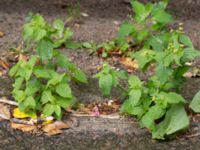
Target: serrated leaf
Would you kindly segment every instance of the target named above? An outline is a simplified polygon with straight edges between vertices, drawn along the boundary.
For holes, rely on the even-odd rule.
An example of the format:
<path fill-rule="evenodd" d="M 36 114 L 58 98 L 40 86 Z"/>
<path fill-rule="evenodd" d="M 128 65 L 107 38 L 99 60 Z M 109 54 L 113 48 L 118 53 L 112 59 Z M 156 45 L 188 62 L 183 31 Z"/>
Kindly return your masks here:
<path fill-rule="evenodd" d="M 170 93 L 166 93 L 164 94 L 165 96 L 166 101 L 171 104 L 186 103 L 185 99 L 180 95 L 176 93 L 172 92 L 168 92 Z"/>
<path fill-rule="evenodd" d="M 13 86 L 15 90 L 19 90 L 21 87 L 24 81 L 24 78 L 23 77 L 20 77 L 16 78 L 16 79 L 13 85 Z"/>
<path fill-rule="evenodd" d="M 44 39 L 40 41 L 39 42 L 37 46 L 37 51 L 42 60 L 47 60 L 52 58 L 53 54 L 53 44 L 50 40 L 46 39 Z"/>
<path fill-rule="evenodd" d="M 27 97 L 23 102 L 23 106 L 24 105 L 26 109 L 35 109 L 36 105 L 36 103 L 33 97 L 31 96 Z"/>
<path fill-rule="evenodd" d="M 14 98 L 17 102 L 21 102 L 26 98 L 26 94 L 25 91 L 19 90 L 14 90 L 12 93 Z"/>
<path fill-rule="evenodd" d="M 69 98 L 57 97 L 55 98 L 57 99 L 56 103 L 64 109 L 69 108 L 73 106 L 75 102 L 74 98 L 70 98 L 69 100 Z"/>
<path fill-rule="evenodd" d="M 65 75 L 65 73 L 63 74 L 54 74 L 54 75 L 51 80 L 50 79 L 47 83 L 47 86 L 53 85 L 54 86 L 62 81 Z"/>
<path fill-rule="evenodd" d="M 121 112 L 126 113 L 130 115 L 133 115 L 139 117 L 137 118 L 141 118 L 142 114 L 143 116 L 144 111 L 142 107 L 140 106 L 135 106 L 137 107 L 132 106 L 132 102 L 130 100 L 126 100 L 123 104 L 120 109 Z"/>
<path fill-rule="evenodd" d="M 54 105 L 53 104 L 49 104 L 49 103 L 45 105 L 43 109 L 43 113 L 46 117 L 51 116 L 54 112 Z"/>
<path fill-rule="evenodd" d="M 72 95 L 70 86 L 66 83 L 61 83 L 56 86 L 56 91 L 61 97 L 68 98 L 72 98 Z"/>
<path fill-rule="evenodd" d="M 47 35 L 47 31 L 39 27 L 35 27 L 32 35 L 32 39 L 37 42 L 39 42 Z"/>
<path fill-rule="evenodd" d="M 68 41 L 65 42 L 65 47 L 71 49 L 78 49 L 82 47 L 82 44 L 78 42 Z"/>
<path fill-rule="evenodd" d="M 53 98 L 52 94 L 50 90 L 47 90 L 43 92 L 41 98 L 42 105 L 43 104 L 45 104 L 49 102 L 53 102 L 54 100 L 54 96 Z"/>
<path fill-rule="evenodd" d="M 140 16 L 144 14 L 145 12 L 145 8 L 144 4 L 141 3 L 137 1 L 131 1 L 131 4 L 133 8 L 133 10 L 136 14 Z"/>
<path fill-rule="evenodd" d="M 194 112 L 199 113 L 200 113 L 200 90 L 199 92 L 194 95 L 196 96 L 194 96 L 192 101 L 191 102 L 189 106 Z"/>
<path fill-rule="evenodd" d="M 119 39 L 124 38 L 129 35 L 133 32 L 135 31 L 135 29 L 133 25 L 133 24 L 126 22 L 122 24 L 118 33 L 118 38 L 121 38 Z"/>
<path fill-rule="evenodd" d="M 35 79 L 33 80 L 28 81 L 28 83 L 27 83 L 25 91 L 26 95 L 30 96 L 34 94 L 39 91 L 41 87 L 40 88 L 41 84 L 40 81 Z"/>
<path fill-rule="evenodd" d="M 131 101 L 133 107 L 134 106 L 135 106 L 139 104 L 140 99 L 142 95 L 142 93 L 140 89 L 133 89 L 135 90 L 131 90 L 129 93 L 129 101 Z"/>
<path fill-rule="evenodd" d="M 155 130 L 156 126 L 155 121 L 160 118 L 165 114 L 165 109 L 164 109 L 158 105 L 157 105 L 150 107 L 150 108 L 146 114 L 142 117 L 141 121 L 141 125 L 146 127 L 151 130 Z"/>
<path fill-rule="evenodd" d="M 47 79 L 51 78 L 51 76 L 50 72 L 53 72 L 48 69 L 40 67 L 35 67 L 37 68 L 34 68 L 33 72 L 36 77 L 39 78 L 43 78 Z"/>
<path fill-rule="evenodd" d="M 193 48 L 193 44 L 189 37 L 183 34 L 181 34 L 179 38 L 181 43 L 191 48 Z"/>
<path fill-rule="evenodd" d="M 184 51 L 183 57 L 181 58 L 182 62 L 183 60 L 184 62 L 193 60 L 195 58 L 200 56 L 200 52 L 192 48 L 185 48 Z"/>
<path fill-rule="evenodd" d="M 113 85 L 112 76 L 113 75 L 108 74 L 106 75 L 104 75 L 100 77 L 99 82 L 99 86 L 104 96 L 108 96 L 110 93 Z"/>
<path fill-rule="evenodd" d="M 163 10 L 159 10 L 161 11 L 156 12 L 153 17 L 154 17 L 155 20 L 160 23 L 167 24 L 173 21 L 173 19 L 171 15 Z"/>
<path fill-rule="evenodd" d="M 128 80 L 129 85 L 131 89 L 140 89 L 142 85 L 142 83 L 138 77 L 134 75 L 131 75 Z"/>
<path fill-rule="evenodd" d="M 189 124 L 189 119 L 186 113 L 183 105 L 181 104 L 177 104 L 175 105 L 174 105 L 168 110 L 164 119 L 161 123 L 158 124 L 155 131 L 153 131 L 153 138 L 156 139 L 164 139 L 165 134 L 166 135 L 169 135 L 181 130 L 188 128 Z"/>
<path fill-rule="evenodd" d="M 59 105 L 54 105 L 54 109 L 57 119 L 59 119 L 60 120 L 62 115 L 61 108 Z"/>

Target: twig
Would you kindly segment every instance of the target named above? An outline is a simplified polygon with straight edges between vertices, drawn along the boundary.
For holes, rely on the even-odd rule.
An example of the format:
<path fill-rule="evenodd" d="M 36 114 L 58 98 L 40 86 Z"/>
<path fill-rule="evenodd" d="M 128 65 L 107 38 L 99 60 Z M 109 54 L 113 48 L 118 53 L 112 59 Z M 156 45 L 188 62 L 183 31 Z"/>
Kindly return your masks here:
<path fill-rule="evenodd" d="M 0 114 L 0 118 L 4 119 L 5 120 L 9 120 L 11 119 L 6 116 L 2 114 Z"/>
<path fill-rule="evenodd" d="M 3 103 L 11 105 L 18 106 L 18 103 L 14 101 L 5 99 L 0 99 L 0 103 Z"/>
<path fill-rule="evenodd" d="M 91 114 L 83 114 L 75 113 L 70 114 L 74 117 L 95 117 L 109 119 L 118 119 L 121 117 L 118 115 L 104 115 L 94 116 Z"/>

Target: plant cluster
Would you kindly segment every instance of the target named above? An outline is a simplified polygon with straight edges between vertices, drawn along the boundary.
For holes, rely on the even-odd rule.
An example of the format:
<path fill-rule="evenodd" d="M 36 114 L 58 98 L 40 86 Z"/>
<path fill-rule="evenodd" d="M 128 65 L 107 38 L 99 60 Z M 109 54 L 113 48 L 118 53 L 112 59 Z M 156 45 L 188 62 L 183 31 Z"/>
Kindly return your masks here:
<path fill-rule="evenodd" d="M 167 6 L 167 1 L 164 0 L 157 3 L 151 3 L 143 4 L 135 0 L 132 0 L 131 2 L 135 15 L 133 22 L 125 22 L 121 27 L 118 34 L 117 42 L 123 44 L 125 43 L 129 45 L 128 47 L 137 47 L 136 52 L 134 51 L 129 52 L 128 56 L 137 61 L 141 70 L 146 71 L 150 67 L 154 66 L 155 72 L 147 81 L 143 82 L 136 76 L 130 75 L 128 78 L 128 85 L 127 98 L 121 108 L 121 111 L 130 115 L 136 116 L 140 122 L 141 127 L 147 127 L 152 133 L 153 138 L 158 139 L 163 139 L 168 135 L 174 134 L 175 132 L 186 129 L 189 125 L 189 119 L 184 107 L 187 102 L 184 99 L 178 92 L 180 91 L 181 87 L 186 79 L 184 75 L 190 68 L 187 64 L 200 54 L 194 47 L 189 37 L 184 34 L 181 24 L 177 30 L 170 30 L 166 27 L 173 21 L 171 15 L 165 10 Z M 116 85 L 113 79 L 118 78 L 117 74 L 113 74 L 111 70 L 108 72 L 106 66 L 97 77 L 99 77 L 99 86 L 102 90 L 104 94 L 108 94 L 111 89 L 111 87 Z M 131 43 L 127 43 L 126 40 L 127 35 L 132 38 Z M 191 107 L 198 103 L 196 97 L 196 102 L 191 103 Z M 116 45 L 112 44 L 113 48 Z"/>
<path fill-rule="evenodd" d="M 55 20 L 52 26 L 45 21 L 42 16 L 38 15 L 34 15 L 28 23 L 24 25 L 23 37 L 27 47 L 30 48 L 36 49 L 36 54 L 31 56 L 30 60 L 19 60 L 17 64 L 10 69 L 9 75 L 15 78 L 15 81 L 13 85 L 13 89 L 12 93 L 14 98 L 19 104 L 19 109 L 24 112 L 31 114 L 41 113 L 45 116 L 49 116 L 54 115 L 56 118 L 61 119 L 62 113 L 62 108 L 65 109 L 71 107 L 75 102 L 75 98 L 72 93 L 70 86 L 70 81 L 72 80 L 83 83 L 88 83 L 85 74 L 74 64 L 70 62 L 68 58 L 56 49 L 71 39 L 72 33 L 70 29 L 64 27 L 64 23 L 60 20 Z M 58 68 L 62 68 L 62 71 L 58 72 Z"/>
<path fill-rule="evenodd" d="M 30 60 L 20 60 L 9 72 L 10 76 L 15 78 L 12 94 L 15 99 L 19 104 L 19 109 L 31 115 L 42 114 L 47 117 L 53 115 L 60 120 L 62 114 L 62 110 L 72 106 L 75 102 L 75 98 L 70 87 L 70 81 L 74 80 L 81 83 L 87 83 L 87 80 L 83 72 L 70 62 L 69 59 L 56 49 L 63 45 L 69 48 L 80 48 L 99 49 L 103 48 L 102 56 L 107 57 L 111 51 L 119 51 L 132 59 L 135 59 L 139 65 L 140 69 L 144 72 L 153 66 L 154 70 L 154 74 L 145 81 L 141 81 L 136 75 L 129 75 L 124 71 L 117 71 L 105 63 L 101 71 L 94 76 L 99 79 L 99 86 L 104 96 L 109 96 L 113 88 L 119 88 L 123 93 L 126 99 L 121 108 L 121 112 L 137 117 L 141 127 L 146 127 L 151 131 L 154 139 L 164 139 L 169 135 L 176 133 L 178 131 L 186 129 L 189 125 L 189 120 L 185 108 L 186 100 L 178 93 L 186 79 L 183 75 L 191 68 L 187 64 L 200 54 L 194 47 L 189 37 L 184 34 L 181 23 L 178 29 L 171 30 L 167 27 L 173 20 L 172 16 L 166 11 L 168 0 L 161 0 L 160 2 L 143 4 L 136 0 L 132 0 L 131 4 L 135 14 L 131 21 L 124 22 L 121 26 L 116 39 L 99 45 L 92 43 L 85 42 L 81 44 L 72 42 L 71 38 L 73 34 L 69 28 L 65 28 L 64 23 L 60 20 L 55 20 L 52 25 L 48 23 L 39 15 L 32 16 L 28 23 L 24 25 L 23 37 L 26 44 L 26 49 L 36 49 L 36 54 L 31 56 Z M 199 99 L 200 95 L 198 92 L 189 106 L 196 112 L 200 112 L 200 104 Z M 128 88 L 122 87 L 121 80 L 127 81 Z M 62 67 L 61 71 L 57 70 Z"/>

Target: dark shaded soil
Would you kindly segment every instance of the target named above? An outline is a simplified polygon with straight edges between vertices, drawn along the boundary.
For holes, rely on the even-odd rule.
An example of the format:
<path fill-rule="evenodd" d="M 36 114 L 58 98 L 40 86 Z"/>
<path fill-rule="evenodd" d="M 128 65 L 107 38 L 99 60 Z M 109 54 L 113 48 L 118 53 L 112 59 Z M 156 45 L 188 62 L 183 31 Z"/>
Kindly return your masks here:
<path fill-rule="evenodd" d="M 197 135 L 193 138 L 182 137 L 179 139 L 167 142 L 159 142 L 152 140 L 150 135 L 146 130 L 140 129 L 134 119 L 127 119 L 122 118 L 118 120 L 95 118 L 70 118 L 74 121 L 73 127 L 58 136 L 49 137 L 42 135 L 33 135 L 14 130 L 10 128 L 8 123 L 4 122 L 0 122 L 0 149 L 6 150 L 15 149 L 19 150 L 24 149 L 31 149 L 35 150 L 44 149 L 81 149 L 100 149 L 104 150 L 109 149 L 136 149 L 143 150 L 147 149 L 154 150 L 177 149 L 191 150 L 196 150 L 200 149 L 200 136 Z M 81 41 L 90 41 L 92 40 L 99 43 L 103 41 L 111 39 L 115 36 L 119 26 L 123 21 L 131 12 L 129 5 L 122 0 L 86 0 L 80 0 L 81 12 L 87 13 L 90 17 L 82 17 L 68 24 L 74 32 L 74 40 Z M 67 15 L 67 9 L 78 1 L 72 0 L 51 0 L 47 1 L 31 0 L 0 0 L 0 30 L 6 34 L 0 40 L 0 56 L 2 57 L 4 53 L 7 53 L 10 47 L 15 47 L 20 43 L 22 26 L 24 23 L 24 19 L 30 11 L 37 13 L 41 13 L 44 17 L 50 21 L 56 18 L 66 19 Z M 64 53 L 68 54 L 72 61 L 76 63 L 89 77 L 89 85 L 74 85 L 73 87 L 77 98 L 84 103 L 94 101 L 100 101 L 105 99 L 101 95 L 98 89 L 97 81 L 91 78 L 93 74 L 97 71 L 96 69 L 102 62 L 101 58 L 91 55 L 87 50 L 69 50 L 63 49 Z M 176 16 L 177 20 L 183 22 L 186 32 L 192 39 L 196 48 L 200 49 L 200 0 L 171 0 L 169 10 Z M 192 98 L 194 94 L 200 89 L 200 79 L 191 79 L 186 83 L 182 93 L 188 100 Z M 10 79 L 6 78 L 0 78 L 0 96 L 5 96 L 10 97 L 11 85 Z M 189 134 L 194 134 L 199 130 L 200 123 L 192 123 L 192 132 Z M 115 90 L 113 97 L 118 97 L 118 91 Z"/>

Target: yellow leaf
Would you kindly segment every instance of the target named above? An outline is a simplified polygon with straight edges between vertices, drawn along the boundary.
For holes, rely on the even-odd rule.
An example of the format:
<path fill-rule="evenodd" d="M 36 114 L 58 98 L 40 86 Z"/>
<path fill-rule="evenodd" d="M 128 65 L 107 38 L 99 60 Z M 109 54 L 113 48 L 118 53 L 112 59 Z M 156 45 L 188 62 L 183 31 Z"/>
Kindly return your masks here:
<path fill-rule="evenodd" d="M 13 111 L 13 116 L 16 118 L 21 118 L 19 119 L 28 118 L 36 119 L 37 117 L 37 115 L 36 114 L 32 112 L 30 113 L 26 113 L 19 110 L 19 108 L 15 108 Z"/>

